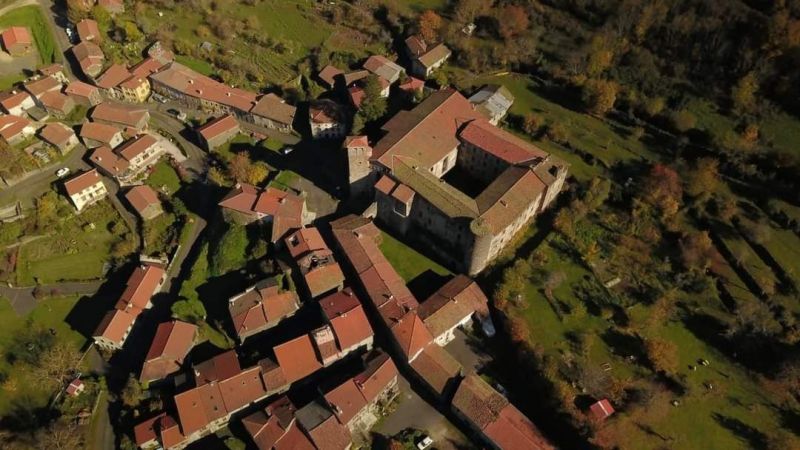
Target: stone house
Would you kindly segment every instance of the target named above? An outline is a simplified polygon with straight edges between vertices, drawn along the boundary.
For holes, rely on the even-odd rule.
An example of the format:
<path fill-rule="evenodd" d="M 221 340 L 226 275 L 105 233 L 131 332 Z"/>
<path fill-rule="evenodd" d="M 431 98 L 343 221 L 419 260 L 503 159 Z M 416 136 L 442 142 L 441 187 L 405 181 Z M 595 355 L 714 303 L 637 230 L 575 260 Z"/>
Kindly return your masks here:
<path fill-rule="evenodd" d="M 62 154 L 66 154 L 76 146 L 78 145 L 79 141 L 73 129 L 59 122 L 50 122 L 39 130 L 39 136 L 42 140 L 59 149 Z"/>
<path fill-rule="evenodd" d="M 102 178 L 98 172 L 94 169 L 72 177 L 64 183 L 64 189 L 77 210 L 81 211 L 86 207 L 106 197 L 108 193 Z"/>

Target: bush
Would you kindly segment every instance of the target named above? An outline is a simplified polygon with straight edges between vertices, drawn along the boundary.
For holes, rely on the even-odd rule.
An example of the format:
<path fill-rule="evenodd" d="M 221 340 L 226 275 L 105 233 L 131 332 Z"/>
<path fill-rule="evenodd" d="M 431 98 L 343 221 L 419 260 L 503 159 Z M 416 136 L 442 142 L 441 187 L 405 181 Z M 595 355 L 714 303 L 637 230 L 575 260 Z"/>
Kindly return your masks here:
<path fill-rule="evenodd" d="M 210 267 L 212 276 L 217 276 L 222 275 L 232 270 L 240 268 L 246 261 L 248 241 L 245 227 L 236 225 L 229 225 L 228 229 L 214 247 L 210 256 Z"/>

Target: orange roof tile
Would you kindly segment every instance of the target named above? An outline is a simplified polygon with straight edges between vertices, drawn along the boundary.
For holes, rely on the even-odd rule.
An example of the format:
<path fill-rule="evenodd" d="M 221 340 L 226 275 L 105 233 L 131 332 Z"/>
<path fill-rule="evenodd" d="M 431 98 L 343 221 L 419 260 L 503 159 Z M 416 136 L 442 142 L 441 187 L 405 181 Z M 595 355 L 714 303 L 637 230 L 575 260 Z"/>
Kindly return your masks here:
<path fill-rule="evenodd" d="M 31 45 L 33 41 L 30 33 L 27 27 L 12 26 L 3 31 L 2 38 L 4 43 L 7 48 L 11 46 L 20 44 L 25 45 Z"/>
<path fill-rule="evenodd" d="M 397 368 L 389 355 L 383 352 L 376 352 L 372 358 L 366 360 L 366 369 L 353 378 L 356 385 L 362 393 L 366 400 L 371 403 L 397 378 L 398 374 Z"/>
<path fill-rule="evenodd" d="M 71 196 L 79 193 L 83 191 L 87 188 L 93 186 L 102 180 L 97 170 L 93 169 L 71 178 L 64 183 L 64 186 L 67 194 Z"/>
<path fill-rule="evenodd" d="M 213 139 L 218 136 L 235 130 L 239 131 L 239 124 L 232 114 L 227 114 L 211 120 L 199 128 L 197 130 L 206 141 Z"/>
<path fill-rule="evenodd" d="M 342 384 L 328 392 L 324 396 L 325 400 L 331 405 L 334 413 L 341 423 L 346 425 L 354 417 L 367 405 L 367 401 L 358 388 L 353 379 L 349 379 Z"/>
<path fill-rule="evenodd" d="M 345 288 L 344 290 L 330 295 L 320 300 L 320 304 L 334 332 L 340 350 L 346 349 L 363 342 L 373 336 L 373 332 L 362 306 L 357 298 L 350 288 Z"/>
<path fill-rule="evenodd" d="M 281 368 L 288 382 L 292 383 L 307 376 L 321 368 L 322 366 L 316 355 L 311 339 L 309 335 L 303 335 L 289 341 L 274 347 L 274 351 L 277 361 Z"/>
<path fill-rule="evenodd" d="M 135 321 L 135 316 L 124 311 L 114 309 L 106 314 L 95 331 L 93 335 L 105 338 L 117 344 L 122 344 L 126 334 Z"/>
<path fill-rule="evenodd" d="M 160 201 L 156 192 L 150 187 L 146 185 L 141 185 L 131 188 L 125 195 L 127 200 L 140 215 L 151 205 L 160 205 Z"/>
<path fill-rule="evenodd" d="M 41 138 L 50 144 L 58 146 L 66 143 L 71 137 L 75 136 L 74 130 L 60 122 L 51 122 L 44 126 L 39 132 Z"/>
<path fill-rule="evenodd" d="M 402 319 L 391 327 L 392 333 L 404 355 L 411 361 L 427 346 L 434 340 L 427 328 L 419 317 L 415 311 L 409 311 Z"/>

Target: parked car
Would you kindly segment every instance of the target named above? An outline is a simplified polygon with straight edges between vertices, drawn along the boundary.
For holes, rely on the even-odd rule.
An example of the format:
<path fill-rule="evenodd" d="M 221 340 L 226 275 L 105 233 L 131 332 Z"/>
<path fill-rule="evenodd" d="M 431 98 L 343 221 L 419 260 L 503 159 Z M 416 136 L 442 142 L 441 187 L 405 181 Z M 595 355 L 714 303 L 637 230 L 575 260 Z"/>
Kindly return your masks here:
<path fill-rule="evenodd" d="M 287 155 L 291 153 L 294 149 L 295 148 L 291 146 L 287 146 L 280 150 L 283 155 Z"/>
<path fill-rule="evenodd" d="M 424 450 L 431 446 L 433 444 L 433 440 L 428 436 L 426 435 L 422 437 L 422 438 L 416 445 L 419 450 Z"/>
<path fill-rule="evenodd" d="M 61 168 L 56 171 L 56 175 L 58 178 L 62 178 L 70 173 L 70 169 L 66 167 L 62 167 L 64 168 Z"/>

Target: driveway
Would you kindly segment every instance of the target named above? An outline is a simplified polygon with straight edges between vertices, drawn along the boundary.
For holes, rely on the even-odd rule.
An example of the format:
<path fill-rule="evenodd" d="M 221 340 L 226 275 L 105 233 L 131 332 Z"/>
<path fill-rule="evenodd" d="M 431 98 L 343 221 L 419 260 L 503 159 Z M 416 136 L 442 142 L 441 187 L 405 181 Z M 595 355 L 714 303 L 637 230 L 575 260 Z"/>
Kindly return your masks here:
<path fill-rule="evenodd" d="M 390 437 L 405 429 L 410 428 L 421 430 L 428 434 L 434 441 L 437 448 L 443 450 L 469 447 L 469 440 L 439 412 L 414 392 L 404 377 L 400 374 L 398 383 L 400 390 L 399 396 L 400 402 L 395 411 L 391 414 L 379 425 L 375 431 L 384 436 Z"/>
<path fill-rule="evenodd" d="M 463 367 L 466 375 L 479 372 L 482 367 L 493 358 L 483 349 L 484 342 L 477 336 L 466 332 L 460 328 L 455 331 L 455 337 L 445 348 Z"/>
<path fill-rule="evenodd" d="M 27 206 L 32 206 L 32 200 L 40 196 L 51 189 L 51 184 L 58 179 L 55 175 L 55 171 L 59 168 L 63 167 L 67 167 L 74 173 L 91 168 L 88 164 L 81 159 L 87 150 L 81 145 L 78 145 L 62 160 L 44 167 L 33 174 L 9 187 L 4 188 L 0 192 L 0 205 L 6 205 L 20 200 L 23 204 L 23 208 Z"/>
<path fill-rule="evenodd" d="M 10 287 L 3 285 L 0 288 L 0 296 L 7 297 L 18 316 L 23 317 L 32 311 L 37 306 L 37 301 L 33 295 L 34 287 Z M 96 293 L 102 283 L 101 281 L 95 281 L 93 282 L 68 282 L 45 285 L 38 287 L 46 293 L 57 291 L 59 295 L 90 295 Z"/>

